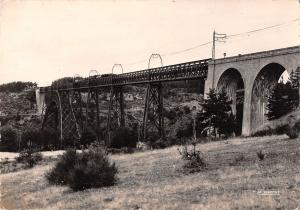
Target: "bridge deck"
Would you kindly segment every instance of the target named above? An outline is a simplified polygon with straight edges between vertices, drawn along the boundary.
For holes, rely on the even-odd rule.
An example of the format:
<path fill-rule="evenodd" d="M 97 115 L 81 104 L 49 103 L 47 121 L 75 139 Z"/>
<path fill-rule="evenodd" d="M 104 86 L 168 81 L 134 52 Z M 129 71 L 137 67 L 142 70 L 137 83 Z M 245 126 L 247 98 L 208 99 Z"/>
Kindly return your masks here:
<path fill-rule="evenodd" d="M 58 87 L 54 87 L 50 86 L 46 87 L 41 87 L 40 90 L 41 93 L 59 90 L 59 91 L 70 90 L 87 89 L 91 88 L 104 87 L 125 85 L 140 84 L 162 82 L 174 81 L 185 80 L 198 79 L 203 78 L 204 80 L 207 76 L 208 68 L 208 62 L 212 59 L 203 59 L 205 60 L 200 60 L 184 63 L 155 68 L 132 72 L 117 75 L 101 76 L 94 76 L 80 80 L 81 81 L 74 82 L 73 87 L 69 87 L 65 85 L 61 85 Z"/>

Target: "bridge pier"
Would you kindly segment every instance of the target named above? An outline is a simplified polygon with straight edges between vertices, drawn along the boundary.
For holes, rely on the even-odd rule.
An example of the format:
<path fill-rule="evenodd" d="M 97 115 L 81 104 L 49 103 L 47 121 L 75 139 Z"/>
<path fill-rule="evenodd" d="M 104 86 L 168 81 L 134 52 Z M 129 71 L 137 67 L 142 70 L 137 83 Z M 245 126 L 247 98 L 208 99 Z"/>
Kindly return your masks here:
<path fill-rule="evenodd" d="M 218 59 L 208 62 L 208 71 L 207 78 L 205 82 L 205 93 L 204 97 L 206 98 L 210 88 L 217 88 L 218 83 L 226 71 L 233 69 L 237 70 L 240 74 L 244 83 L 244 102 L 243 109 L 242 132 L 242 136 L 248 136 L 255 132 L 267 120 L 265 116 L 266 111 L 267 96 L 270 92 L 272 85 L 277 82 L 280 76 L 285 70 L 290 73 L 293 69 L 295 71 L 300 65 L 300 46 L 292 47 L 260 52 L 250 54 L 240 55 L 232 57 Z"/>
<path fill-rule="evenodd" d="M 142 128 L 142 138 L 140 139 L 146 140 L 148 136 L 148 132 L 146 132 L 150 130 L 152 131 L 157 130 L 158 134 L 159 139 L 160 138 L 165 136 L 164 126 L 163 107 L 163 102 L 162 85 L 161 83 L 157 83 L 155 84 L 148 84 L 145 102 L 144 114 Z"/>
<path fill-rule="evenodd" d="M 87 96 L 86 111 L 85 120 L 84 131 L 88 131 L 88 129 L 92 129 L 96 137 L 97 141 L 100 141 L 101 137 L 100 136 L 100 118 L 99 99 L 99 91 L 100 90 L 91 88 L 92 89 L 89 89 Z"/>
<path fill-rule="evenodd" d="M 37 113 L 40 115 L 44 114 L 43 112 L 45 104 L 45 93 L 41 93 L 40 90 L 41 89 L 36 89 L 36 101 L 37 109 Z"/>
<path fill-rule="evenodd" d="M 125 118 L 124 105 L 123 86 L 112 86 L 110 90 L 110 98 L 109 105 L 107 122 L 106 139 L 106 145 L 109 145 L 111 140 L 111 132 L 116 129 L 120 127 L 124 127 L 125 125 Z"/>

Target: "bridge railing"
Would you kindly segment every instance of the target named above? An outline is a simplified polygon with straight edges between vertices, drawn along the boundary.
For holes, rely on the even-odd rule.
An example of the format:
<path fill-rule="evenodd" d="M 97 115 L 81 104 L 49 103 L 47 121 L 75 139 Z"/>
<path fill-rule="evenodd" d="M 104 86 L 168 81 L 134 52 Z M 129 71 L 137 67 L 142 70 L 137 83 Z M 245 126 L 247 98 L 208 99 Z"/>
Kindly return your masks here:
<path fill-rule="evenodd" d="M 208 61 L 211 59 L 204 59 L 206 60 L 201 60 L 184 63 L 161 67 L 131 72 L 120 74 L 114 74 L 106 76 L 100 76 L 96 75 L 76 82 L 75 81 L 72 88 L 68 87 L 63 84 L 58 87 L 49 86 L 47 87 L 41 87 L 40 90 L 42 92 L 55 91 L 59 90 L 60 91 L 74 89 L 86 89 L 96 87 L 105 87 L 129 84 L 137 84 L 172 81 L 189 79 L 206 78 L 208 69 Z"/>

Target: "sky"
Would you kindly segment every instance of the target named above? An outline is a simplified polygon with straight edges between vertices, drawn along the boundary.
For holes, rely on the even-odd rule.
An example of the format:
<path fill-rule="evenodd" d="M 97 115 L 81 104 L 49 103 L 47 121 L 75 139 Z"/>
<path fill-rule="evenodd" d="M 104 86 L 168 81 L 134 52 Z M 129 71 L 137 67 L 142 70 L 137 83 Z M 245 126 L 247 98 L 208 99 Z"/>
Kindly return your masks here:
<path fill-rule="evenodd" d="M 300 45 L 300 0 L 156 0 L 62 0 L 0 0 L 0 84 L 15 81 L 30 81 L 37 82 L 39 86 L 50 85 L 53 80 L 67 76 L 72 77 L 77 74 L 85 77 L 89 75 L 91 70 L 96 70 L 100 74 L 111 73 L 113 64 L 122 64 L 124 72 L 146 69 L 150 55 L 154 53 L 160 54 L 165 65 L 210 58 L 212 49 L 212 43 L 202 46 L 198 45 L 212 41 L 213 31 L 230 35 L 254 30 L 275 25 L 280 25 L 269 29 L 228 38 L 225 43 L 216 43 L 216 57 L 230 56 L 293 46 Z M 158 60 L 153 59 L 150 64 L 151 68 L 158 64 Z M 121 73 L 120 68 L 115 68 L 113 73 Z"/>

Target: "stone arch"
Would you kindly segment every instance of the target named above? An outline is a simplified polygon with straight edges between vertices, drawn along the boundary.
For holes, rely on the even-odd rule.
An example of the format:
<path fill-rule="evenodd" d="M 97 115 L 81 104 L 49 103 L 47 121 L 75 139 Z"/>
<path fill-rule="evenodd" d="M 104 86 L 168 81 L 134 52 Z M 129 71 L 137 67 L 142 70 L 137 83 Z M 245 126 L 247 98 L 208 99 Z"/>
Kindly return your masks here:
<path fill-rule="evenodd" d="M 237 69 L 233 68 L 228 68 L 230 69 L 225 70 L 220 77 L 217 84 L 217 91 L 219 91 L 224 88 L 228 96 L 232 101 L 232 112 L 236 119 L 237 123 L 236 134 L 240 136 L 242 129 L 243 116 L 244 98 L 244 82 L 243 78 L 241 74 Z"/>
<path fill-rule="evenodd" d="M 265 116 L 267 109 L 266 111 L 267 100 L 270 93 L 273 87 L 278 81 L 283 72 L 286 70 L 281 64 L 273 62 L 266 65 L 258 72 L 253 83 L 251 95 L 251 107 L 250 126 L 251 132 L 253 132 L 260 126 L 268 120 Z"/>

